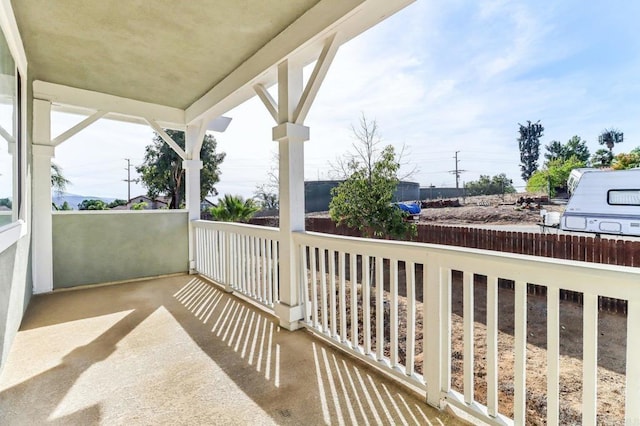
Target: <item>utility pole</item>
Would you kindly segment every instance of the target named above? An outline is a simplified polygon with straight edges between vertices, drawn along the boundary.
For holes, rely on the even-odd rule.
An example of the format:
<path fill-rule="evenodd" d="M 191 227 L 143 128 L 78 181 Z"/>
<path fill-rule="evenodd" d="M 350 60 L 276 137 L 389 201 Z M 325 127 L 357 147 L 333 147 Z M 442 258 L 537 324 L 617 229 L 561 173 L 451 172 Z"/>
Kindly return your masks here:
<path fill-rule="evenodd" d="M 125 170 L 127 171 L 127 179 L 123 180 L 128 183 L 128 190 L 127 202 L 128 204 L 131 200 L 131 194 L 130 190 L 131 182 L 138 183 L 140 179 L 131 179 L 130 171 L 131 167 L 130 159 L 128 158 L 123 159 L 127 162 L 127 166 Z"/>
<path fill-rule="evenodd" d="M 455 174 L 456 178 L 456 189 L 459 189 L 459 185 L 460 175 L 461 173 L 467 171 L 465 170 L 461 170 L 457 167 L 460 161 L 458 158 L 458 153 L 461 151 L 455 151 L 454 157 L 455 161 L 455 170 L 448 171 L 451 173 Z"/>

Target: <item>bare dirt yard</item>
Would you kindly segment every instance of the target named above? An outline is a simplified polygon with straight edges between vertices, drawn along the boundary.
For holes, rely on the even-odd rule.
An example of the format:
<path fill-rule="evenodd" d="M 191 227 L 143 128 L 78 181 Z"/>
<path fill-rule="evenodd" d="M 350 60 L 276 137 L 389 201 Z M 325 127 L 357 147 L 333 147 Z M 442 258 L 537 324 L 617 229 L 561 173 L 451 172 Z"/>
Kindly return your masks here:
<path fill-rule="evenodd" d="M 423 208 L 420 215 L 420 222 L 439 224 L 534 224 L 540 222 L 540 210 L 535 202 L 530 208 L 523 208 L 517 204 L 518 199 L 537 196 L 534 194 L 519 193 L 521 194 L 505 194 L 505 196 L 497 195 L 468 197 L 459 199 L 461 207 Z M 548 211 L 562 211 L 564 206 L 549 204 L 543 204 L 539 206 Z"/>

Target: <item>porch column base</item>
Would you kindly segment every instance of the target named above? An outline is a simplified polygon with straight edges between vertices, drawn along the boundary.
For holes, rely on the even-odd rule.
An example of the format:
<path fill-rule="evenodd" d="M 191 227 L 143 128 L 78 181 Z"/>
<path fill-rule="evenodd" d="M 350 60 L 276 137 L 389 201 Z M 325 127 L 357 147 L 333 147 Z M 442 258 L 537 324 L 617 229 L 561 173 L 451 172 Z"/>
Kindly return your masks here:
<path fill-rule="evenodd" d="M 287 305 L 281 302 L 276 303 L 274 308 L 276 316 L 278 317 L 280 326 L 290 331 L 293 331 L 301 328 L 299 321 L 303 319 L 303 305 L 291 306 Z"/>

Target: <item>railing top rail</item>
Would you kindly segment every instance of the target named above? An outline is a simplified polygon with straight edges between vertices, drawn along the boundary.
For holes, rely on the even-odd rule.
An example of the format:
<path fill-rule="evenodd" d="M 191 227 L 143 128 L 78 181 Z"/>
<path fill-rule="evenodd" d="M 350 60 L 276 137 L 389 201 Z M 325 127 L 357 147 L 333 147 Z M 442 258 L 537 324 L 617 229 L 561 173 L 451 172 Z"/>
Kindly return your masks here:
<path fill-rule="evenodd" d="M 89 215 L 131 215 L 152 214 L 156 215 L 169 214 L 181 214 L 185 215 L 188 214 L 188 210 L 182 209 L 160 209 L 138 210 L 114 210 L 110 209 L 108 210 L 79 210 L 57 211 L 52 211 L 52 216 L 61 216 L 74 215 L 78 216 Z"/>
<path fill-rule="evenodd" d="M 381 240 L 332 235 L 310 232 L 296 232 L 293 239 L 298 243 L 313 246 L 328 247 L 335 250 L 421 263 L 437 264 L 443 267 L 468 271 L 478 274 L 522 281 L 622 299 L 640 298 L 640 268 L 586 262 L 501 252 L 480 249 L 401 241 Z"/>
<path fill-rule="evenodd" d="M 279 228 L 247 224 L 231 222 L 225 222 L 202 220 L 195 220 L 191 222 L 195 228 L 210 229 L 247 235 L 252 235 L 277 240 L 279 237 Z"/>

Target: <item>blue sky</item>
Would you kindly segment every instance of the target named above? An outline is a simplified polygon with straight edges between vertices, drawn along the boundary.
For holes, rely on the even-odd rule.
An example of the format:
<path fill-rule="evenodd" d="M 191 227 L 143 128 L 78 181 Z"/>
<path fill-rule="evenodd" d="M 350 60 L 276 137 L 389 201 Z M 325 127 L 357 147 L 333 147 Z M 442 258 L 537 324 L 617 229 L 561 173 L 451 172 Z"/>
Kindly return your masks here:
<path fill-rule="evenodd" d="M 518 123 L 541 120 L 545 128 L 542 145 L 554 140 L 565 142 L 576 133 L 587 141 L 592 152 L 599 148 L 596 137 L 604 128 L 616 127 L 624 131 L 626 141 L 615 150 L 624 153 L 640 145 L 640 38 L 636 32 L 640 3 L 627 1 L 591 2 L 565 1 L 555 5 L 531 1 L 419 1 L 341 47 L 306 121 L 311 130 L 311 140 L 306 143 L 305 175 L 310 180 L 329 178 L 329 162 L 348 150 L 352 142 L 350 127 L 363 114 L 377 121 L 384 143 L 409 147 L 408 159 L 420 169 L 413 179 L 424 185 L 455 186 L 453 153 L 458 150 L 463 181 L 475 180 L 482 174 L 506 173 L 518 188 L 524 185 L 520 177 L 517 138 Z M 142 160 L 145 146 L 151 139 L 151 130 L 142 126 L 100 121 L 57 148 L 56 159 L 72 182 L 69 193 L 126 198 L 126 157 L 138 165 Z M 273 120 L 256 98 L 226 114 L 234 118 L 226 133 L 216 135 L 221 150 L 227 153 L 218 187 L 219 192 L 251 196 L 257 184 L 265 182 L 277 144 L 270 139 Z M 52 130 L 55 136 L 72 124 L 72 117 L 56 116 Z M 146 191 L 138 185 L 132 185 L 132 196 Z"/>

